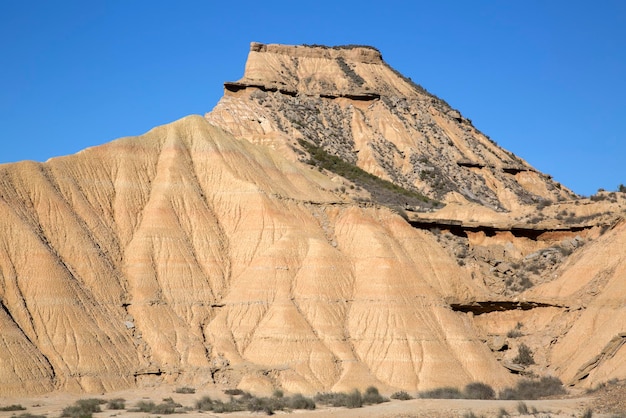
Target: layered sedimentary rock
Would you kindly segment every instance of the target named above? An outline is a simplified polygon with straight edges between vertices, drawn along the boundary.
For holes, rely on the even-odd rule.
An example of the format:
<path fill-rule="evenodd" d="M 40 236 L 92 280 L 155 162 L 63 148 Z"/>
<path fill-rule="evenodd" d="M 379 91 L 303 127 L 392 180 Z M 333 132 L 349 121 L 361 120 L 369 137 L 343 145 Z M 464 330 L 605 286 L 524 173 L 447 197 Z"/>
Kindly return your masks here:
<path fill-rule="evenodd" d="M 378 384 L 383 387 L 414 389 L 486 379 L 498 385 L 510 379 L 478 339 L 469 323 L 452 312 L 443 298 L 468 298 L 480 292 L 447 255 L 427 233 L 411 228 L 401 217 L 386 208 L 353 205 L 330 191 L 335 185 L 317 171 L 286 160 L 270 150 L 234 138 L 199 117 L 189 117 L 139 137 L 122 139 L 45 163 L 25 162 L 0 166 L 0 277 L 2 356 L 2 393 L 39 392 L 55 388 L 93 391 L 112 390 L 152 381 L 239 384 L 247 381 L 304 392 Z"/>
<path fill-rule="evenodd" d="M 499 388 L 528 373 L 557 375 L 567 383 L 589 386 L 613 378 L 626 377 L 623 318 L 624 236 L 624 196 L 607 193 L 592 201 L 575 198 L 568 190 L 493 143 L 456 111 L 388 67 L 377 50 L 367 47 L 299 47 L 253 44 L 243 80 L 226 84 L 226 95 L 206 117 L 190 116 L 137 137 L 124 138 L 44 163 L 22 162 L 0 166 L 0 395 L 40 393 L 58 389 L 97 392 L 165 383 L 202 387 L 214 384 L 254 391 L 277 389 L 306 393 L 378 386 L 382 391 L 418 390 L 483 381 Z M 536 365 L 515 365 L 515 350 L 523 343 L 531 346 Z M 391 183 L 379 183 L 357 170 L 356 166 Z M 324 158 L 348 177 L 320 165 Z M 398 207 L 408 195 L 424 206 L 405 204 Z M 417 198 L 420 192 L 447 205 Z"/>
<path fill-rule="evenodd" d="M 225 96 L 207 116 L 208 120 L 239 137 L 258 143 L 273 146 L 287 156 L 304 161 L 308 158 L 298 141 L 303 140 L 362 168 L 371 173 L 409 189 L 416 189 L 432 198 L 450 201 L 475 202 L 497 211 L 510 211 L 546 199 L 555 201 L 573 196 L 571 192 L 530 166 L 523 160 L 501 148 L 474 127 L 471 122 L 446 103 L 394 70 L 384 62 L 379 51 L 371 47 L 353 46 L 333 47 L 268 45 L 252 43 L 243 78 L 239 82 L 225 83 Z"/>

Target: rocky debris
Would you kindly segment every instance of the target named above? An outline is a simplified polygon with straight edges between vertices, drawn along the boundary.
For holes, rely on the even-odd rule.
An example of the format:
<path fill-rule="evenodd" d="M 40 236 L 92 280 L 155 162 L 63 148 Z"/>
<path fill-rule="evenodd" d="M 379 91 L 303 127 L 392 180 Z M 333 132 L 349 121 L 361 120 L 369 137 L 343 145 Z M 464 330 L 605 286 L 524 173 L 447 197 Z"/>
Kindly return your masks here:
<path fill-rule="evenodd" d="M 599 366 L 601 362 L 611 360 L 626 341 L 626 332 L 623 332 L 612 338 L 598 355 L 582 366 L 569 384 L 574 385 L 587 378 L 592 370 Z"/>
<path fill-rule="evenodd" d="M 527 368 L 522 365 L 518 364 L 507 361 L 502 361 L 502 365 L 509 370 L 514 373 L 523 373 L 526 369 Z"/>
<path fill-rule="evenodd" d="M 508 349 L 508 342 L 507 340 L 504 336 L 498 335 L 494 336 L 491 336 L 487 343 L 489 347 L 492 351 L 503 351 Z"/>

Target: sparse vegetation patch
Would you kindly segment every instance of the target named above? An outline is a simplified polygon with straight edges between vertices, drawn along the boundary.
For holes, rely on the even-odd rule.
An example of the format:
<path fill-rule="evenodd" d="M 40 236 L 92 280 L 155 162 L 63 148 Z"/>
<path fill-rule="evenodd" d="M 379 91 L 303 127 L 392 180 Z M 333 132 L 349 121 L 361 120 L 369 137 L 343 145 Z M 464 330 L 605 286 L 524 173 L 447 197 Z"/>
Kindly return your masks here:
<path fill-rule="evenodd" d="M 213 400 L 209 396 L 205 396 L 196 402 L 196 409 L 200 411 L 211 411 L 215 413 L 224 413 L 240 411 L 263 412 L 269 415 L 273 415 L 275 411 L 303 409 L 301 410 L 311 410 L 316 408 L 315 402 L 311 399 L 298 394 L 288 397 L 284 396 L 282 391 L 275 391 L 272 397 L 257 397 L 243 391 L 237 390 L 231 390 L 230 393 L 237 393 L 233 395 L 227 403 L 220 400 Z"/>
<path fill-rule="evenodd" d="M 310 155 L 310 159 L 308 163 L 339 175 L 353 182 L 369 192 L 376 201 L 382 204 L 402 205 L 407 204 L 414 206 L 437 206 L 438 202 L 433 201 L 427 197 L 415 191 L 408 190 L 386 180 L 380 178 L 365 171 L 353 164 L 349 163 L 338 157 L 330 154 L 322 148 L 303 140 L 299 140 L 300 145 L 302 145 Z"/>
<path fill-rule="evenodd" d="M 523 325 L 522 323 L 518 322 L 515 327 L 507 332 L 507 337 L 510 338 L 518 338 L 523 336 L 521 329 Z"/>
<path fill-rule="evenodd" d="M 175 393 L 182 394 L 194 394 L 196 390 L 195 389 L 195 388 L 184 386 L 186 387 L 182 387 L 176 388 Z"/>
<path fill-rule="evenodd" d="M 152 401 L 139 401 L 134 408 L 127 410 L 130 412 L 142 412 L 154 414 L 165 415 L 181 412 L 184 412 L 184 409 L 182 408 L 182 404 L 176 402 L 171 398 L 165 398 L 162 403 L 156 404 Z"/>
<path fill-rule="evenodd" d="M 464 389 L 463 394 L 465 398 L 470 399 L 475 399 L 488 400 L 495 399 L 495 393 L 494 389 L 490 386 L 484 383 L 478 382 L 474 382 L 467 385 Z"/>
<path fill-rule="evenodd" d="M 462 393 L 458 388 L 450 387 L 441 387 L 443 388 L 438 388 L 427 391 L 419 392 L 418 395 L 419 398 L 440 399 L 461 399 L 464 397 Z"/>
<path fill-rule="evenodd" d="M 34 414 L 26 412 L 18 415 L 12 415 L 11 418 L 47 418 L 47 416 L 46 415 Z"/>
<path fill-rule="evenodd" d="M 0 411 L 18 411 L 25 410 L 27 409 L 20 404 L 14 404 L 12 405 L 11 405 L 0 407 Z"/>
<path fill-rule="evenodd" d="M 88 399 L 81 399 L 75 402 L 75 404 L 64 408 L 60 417 L 81 418 L 91 418 L 93 413 L 101 412 L 100 404 L 101 405 L 107 402 L 101 399 L 93 398 Z"/>
<path fill-rule="evenodd" d="M 404 391 L 394 392 L 390 397 L 391 399 L 404 400 L 409 400 L 414 398 L 411 395 Z"/>
<path fill-rule="evenodd" d="M 499 393 L 499 399 L 508 400 L 533 400 L 548 396 L 561 395 L 566 393 L 565 389 L 560 379 L 550 376 L 545 376 L 540 379 L 524 379 L 518 382 L 515 388 L 506 388 Z"/>
<path fill-rule="evenodd" d="M 121 410 L 125 409 L 125 399 L 121 398 L 114 398 L 116 399 L 112 399 L 107 402 L 107 409 L 114 410 Z"/>
<path fill-rule="evenodd" d="M 314 399 L 316 403 L 336 407 L 358 408 L 363 406 L 363 405 L 376 404 L 389 401 L 388 399 L 380 395 L 378 389 L 370 385 L 363 394 L 358 390 L 356 389 L 349 393 L 337 392 L 318 393 Z"/>
<path fill-rule="evenodd" d="M 526 344 L 522 343 L 518 348 L 518 352 L 517 356 L 513 360 L 514 363 L 520 364 L 525 366 L 535 364 L 533 354 L 530 348 Z"/>
<path fill-rule="evenodd" d="M 524 379 L 518 382 L 517 386 L 513 388 L 506 388 L 499 393 L 498 399 L 507 400 L 533 400 L 548 396 L 561 395 L 566 393 L 562 383 L 557 377 L 545 376 L 540 379 Z M 463 391 L 453 387 L 444 387 L 418 393 L 418 397 L 422 398 L 441 399 L 496 399 L 496 394 L 493 388 L 486 384 L 479 382 L 474 382 L 467 385 Z"/>

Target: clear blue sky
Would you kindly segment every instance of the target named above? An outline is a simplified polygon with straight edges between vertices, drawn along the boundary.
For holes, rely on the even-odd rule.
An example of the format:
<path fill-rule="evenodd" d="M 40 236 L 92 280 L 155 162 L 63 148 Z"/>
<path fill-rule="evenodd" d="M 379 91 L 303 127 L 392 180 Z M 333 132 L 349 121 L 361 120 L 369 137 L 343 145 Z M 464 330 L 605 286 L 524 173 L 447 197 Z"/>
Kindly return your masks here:
<path fill-rule="evenodd" d="M 626 179 L 626 1 L 431 1 L 339 1 L 156 1 L 122 0 L 56 1 L 0 0 L 0 163 L 28 159 L 42 161 L 54 156 L 65 155 L 124 136 L 137 135 L 187 115 L 209 112 L 222 95 L 222 82 L 241 78 L 250 42 L 296 44 L 367 44 L 379 48 L 388 63 L 449 103 L 475 122 L 475 126 L 503 146 L 580 194 L 593 194 L 599 188 L 613 190 Z"/>

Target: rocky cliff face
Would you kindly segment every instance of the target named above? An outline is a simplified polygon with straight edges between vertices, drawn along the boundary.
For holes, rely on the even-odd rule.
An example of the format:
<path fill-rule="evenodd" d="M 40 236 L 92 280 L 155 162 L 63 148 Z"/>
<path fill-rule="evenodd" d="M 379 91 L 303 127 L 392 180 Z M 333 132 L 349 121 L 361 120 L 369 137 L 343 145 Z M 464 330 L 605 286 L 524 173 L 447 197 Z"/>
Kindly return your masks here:
<path fill-rule="evenodd" d="M 459 112 L 391 68 L 382 59 L 380 52 L 370 47 L 353 46 L 335 47 L 265 45 L 252 43 L 243 78 L 239 82 L 225 83 L 225 96 L 211 113 L 205 115 L 209 121 L 239 137 L 274 147 L 290 158 L 306 162 L 310 157 L 310 145 L 320 148 L 375 175 L 409 189 L 418 190 L 434 200 L 476 202 L 493 210 L 506 212 L 544 200 L 556 201 L 572 197 L 572 193 L 536 170 L 511 153 L 502 149 L 480 132 Z"/>
<path fill-rule="evenodd" d="M 226 85 L 226 95 L 207 117 L 191 116 L 136 137 L 124 138 L 44 163 L 24 162 L 0 166 L 0 395 L 68 390 L 97 392 L 164 383 L 200 386 L 215 384 L 258 392 L 280 387 L 288 391 L 308 393 L 376 386 L 385 391 L 401 389 L 411 391 L 482 381 L 498 387 L 513 383 L 520 374 L 555 374 L 569 383 L 587 386 L 626 374 L 622 322 L 624 292 L 624 195 L 607 193 L 592 200 L 570 199 L 570 192 L 479 134 L 460 114 L 389 68 L 375 49 L 364 47 L 326 48 L 253 44 L 244 79 Z M 515 363 L 515 351 L 523 342 L 532 348 L 536 364 L 525 368 Z M 398 205 L 415 210 L 407 215 Z"/>
<path fill-rule="evenodd" d="M 153 381 L 180 381 L 192 384 L 219 383 L 250 388 L 281 386 L 288 390 L 307 392 L 372 385 L 411 389 L 486 379 L 503 385 L 509 378 L 478 339 L 470 324 L 450 311 L 444 297 L 467 298 L 477 292 L 470 280 L 456 280 L 464 274 L 428 233 L 411 228 L 401 217 L 385 208 L 361 208 L 334 194 L 334 184 L 315 170 L 285 160 L 272 151 L 234 138 L 199 117 L 190 117 L 136 138 L 127 138 L 42 164 L 26 162 L 0 166 L 0 226 L 2 363 L 2 393 L 45 391 L 55 389 L 110 390 Z"/>

